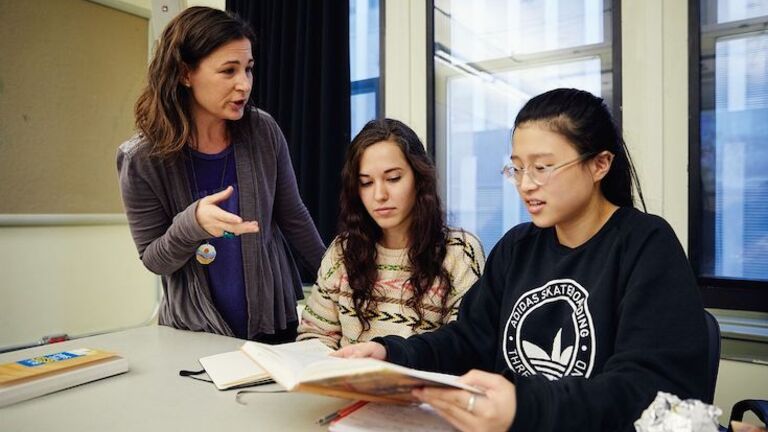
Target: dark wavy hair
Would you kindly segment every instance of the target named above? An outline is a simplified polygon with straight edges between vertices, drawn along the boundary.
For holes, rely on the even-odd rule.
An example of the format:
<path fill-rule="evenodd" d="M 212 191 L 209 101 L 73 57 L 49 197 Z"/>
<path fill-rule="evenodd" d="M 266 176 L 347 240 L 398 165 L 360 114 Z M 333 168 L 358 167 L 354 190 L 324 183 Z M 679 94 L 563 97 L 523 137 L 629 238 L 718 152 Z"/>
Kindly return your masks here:
<path fill-rule="evenodd" d="M 228 12 L 206 7 L 192 7 L 183 11 L 168 23 L 158 42 L 147 75 L 147 84 L 135 105 L 135 123 L 140 135 L 149 142 L 151 155 L 164 158 L 179 154 L 187 143 L 194 145 L 195 126 L 191 113 L 192 92 L 181 83 L 185 72 L 195 70 L 202 60 L 222 45 L 232 41 L 246 38 L 255 44 L 254 34 L 248 24 Z M 236 121 L 227 121 L 229 133 L 234 139 L 247 137 L 251 132 L 248 112 L 256 110 L 252 92 L 246 104 L 244 117 Z"/>
<path fill-rule="evenodd" d="M 615 155 L 610 168 L 600 184 L 601 191 L 608 201 L 618 206 L 634 206 L 635 198 L 633 191 L 633 183 L 644 210 L 646 208 L 639 180 L 621 132 L 614 120 L 602 98 L 597 97 L 586 91 L 569 88 L 559 88 L 539 95 L 529 100 L 519 112 L 514 123 L 515 129 L 528 123 L 541 123 L 552 131 L 565 137 L 581 155 L 588 154 L 597 154 L 606 150 Z"/>
<path fill-rule="evenodd" d="M 360 197 L 359 186 L 360 161 L 365 149 L 385 140 L 397 144 L 414 173 L 416 194 L 409 231 L 408 255 L 411 271 L 408 281 L 413 289 L 413 295 L 405 304 L 414 310 L 418 319 L 412 326 L 415 331 L 423 322 L 422 301 L 436 281 L 443 289 L 438 292 L 443 319 L 448 313 L 447 300 L 452 288 L 451 280 L 443 264 L 447 251 L 446 243 L 448 232 L 444 219 L 442 204 L 437 192 L 437 182 L 435 166 L 415 132 L 402 122 L 391 119 L 382 119 L 369 121 L 353 140 L 346 154 L 346 159 L 342 174 L 342 188 L 340 202 L 339 236 L 343 259 L 352 293 L 353 306 L 357 317 L 365 331 L 370 329 L 370 320 L 375 314 L 379 297 L 375 291 L 378 270 L 376 264 L 377 252 L 375 245 L 382 237 L 382 230 L 368 213 Z"/>

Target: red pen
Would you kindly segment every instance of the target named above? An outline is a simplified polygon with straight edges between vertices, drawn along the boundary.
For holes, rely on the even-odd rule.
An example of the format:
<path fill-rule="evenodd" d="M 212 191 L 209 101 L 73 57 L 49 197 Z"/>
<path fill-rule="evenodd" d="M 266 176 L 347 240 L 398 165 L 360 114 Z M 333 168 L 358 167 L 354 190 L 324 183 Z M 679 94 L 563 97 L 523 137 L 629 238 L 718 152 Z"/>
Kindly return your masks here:
<path fill-rule="evenodd" d="M 338 411 L 338 415 L 330 423 L 334 423 L 345 417 L 349 415 L 360 408 L 368 404 L 368 401 L 358 401 L 353 404 Z"/>
<path fill-rule="evenodd" d="M 345 416 L 365 405 L 368 401 L 358 401 L 348 406 L 344 407 L 317 420 L 317 423 L 323 425 L 336 420 Z"/>

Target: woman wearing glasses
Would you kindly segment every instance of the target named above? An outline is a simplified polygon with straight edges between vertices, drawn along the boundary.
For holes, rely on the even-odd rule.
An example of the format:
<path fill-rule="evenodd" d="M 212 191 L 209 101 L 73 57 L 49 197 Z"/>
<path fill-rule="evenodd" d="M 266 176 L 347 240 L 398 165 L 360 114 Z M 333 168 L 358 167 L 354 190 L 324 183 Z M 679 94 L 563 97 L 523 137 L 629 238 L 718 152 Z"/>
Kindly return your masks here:
<path fill-rule="evenodd" d="M 569 431 L 628 430 L 660 390 L 686 398 L 705 399 L 707 376 L 707 334 L 704 313 L 695 280 L 684 253 L 671 227 L 663 219 L 634 209 L 633 181 L 642 200 L 642 196 L 624 141 L 602 100 L 582 90 L 557 89 L 532 98 L 519 113 L 515 122 L 511 163 L 501 172 L 515 183 L 533 221 L 512 228 L 491 251 L 483 275 L 464 297 L 457 321 L 432 333 L 404 338 L 390 336 L 343 349 L 336 354 L 345 357 L 374 357 L 420 369 L 464 375 L 462 381 L 485 391 L 481 397 L 462 390 L 424 389 L 413 392 L 461 430 Z"/>

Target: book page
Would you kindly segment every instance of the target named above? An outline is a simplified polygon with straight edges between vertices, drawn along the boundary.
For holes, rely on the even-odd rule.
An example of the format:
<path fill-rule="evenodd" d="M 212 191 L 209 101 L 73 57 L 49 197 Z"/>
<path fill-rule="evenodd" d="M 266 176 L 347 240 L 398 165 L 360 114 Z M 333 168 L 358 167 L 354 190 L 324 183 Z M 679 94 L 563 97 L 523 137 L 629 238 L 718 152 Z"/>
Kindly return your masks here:
<path fill-rule="evenodd" d="M 359 398 L 365 399 L 364 395 L 384 396 L 401 401 L 414 400 L 410 393 L 414 388 L 426 386 L 437 387 L 452 387 L 464 389 L 475 393 L 482 394 L 480 390 L 459 382 L 459 376 L 438 373 L 421 371 L 378 360 L 368 359 L 341 359 L 341 362 L 331 363 L 326 361 L 313 363 L 304 370 L 299 380 L 303 384 L 342 391 L 354 392 L 360 394 Z"/>
<path fill-rule="evenodd" d="M 253 361 L 243 351 L 233 351 L 205 357 L 199 359 L 199 361 L 207 373 L 218 389 L 222 390 L 230 387 L 257 381 L 261 379 L 269 378 L 269 374 L 262 368 Z"/>
<path fill-rule="evenodd" d="M 438 415 L 430 406 L 425 404 L 404 406 L 386 404 L 370 403 L 332 423 L 329 428 L 329 432 L 356 432 L 360 431 L 381 432 L 419 431 L 428 432 L 452 432 L 456 430 L 445 420 Z"/>
<path fill-rule="evenodd" d="M 346 358 L 328 357 L 307 365 L 303 370 L 299 378 L 300 382 L 307 382 L 332 377 L 381 371 L 381 370 L 388 369 L 395 365 L 382 361 L 369 358 Z"/>
<path fill-rule="evenodd" d="M 460 382 L 460 376 L 434 372 L 430 372 L 412 369 L 408 369 L 408 374 L 413 377 L 436 383 L 444 384 L 448 386 L 460 388 L 477 394 L 484 394 L 481 390 Z"/>
<path fill-rule="evenodd" d="M 241 348 L 247 355 L 268 372 L 274 380 L 290 391 L 297 390 L 330 395 L 339 397 L 378 401 L 409 402 L 414 400 L 410 393 L 412 389 L 425 386 L 442 387 L 455 387 L 482 394 L 479 390 L 461 383 L 458 376 L 420 371 L 373 359 L 352 359 L 328 357 L 332 351 L 316 338 L 304 341 L 279 345 L 267 345 L 247 341 Z"/>
<path fill-rule="evenodd" d="M 315 362 L 335 359 L 327 356 L 333 351 L 317 339 L 312 339 L 303 341 L 278 345 L 270 345 L 247 341 L 241 348 L 249 357 L 268 372 L 274 380 L 290 391 L 296 386 L 303 369 Z"/>

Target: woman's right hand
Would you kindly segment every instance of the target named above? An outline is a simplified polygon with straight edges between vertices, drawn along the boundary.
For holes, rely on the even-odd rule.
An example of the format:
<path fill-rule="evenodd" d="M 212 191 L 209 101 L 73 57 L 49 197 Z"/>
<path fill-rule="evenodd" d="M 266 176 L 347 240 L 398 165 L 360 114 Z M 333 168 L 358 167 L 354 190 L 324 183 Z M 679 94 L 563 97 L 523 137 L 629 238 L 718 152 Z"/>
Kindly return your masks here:
<path fill-rule="evenodd" d="M 210 235 L 216 237 L 222 237 L 225 231 L 238 235 L 249 233 L 255 233 L 259 232 L 259 226 L 257 221 L 244 221 L 239 216 L 225 211 L 220 208 L 218 204 L 227 199 L 232 195 L 234 188 L 230 186 L 223 191 L 209 195 L 201 199 L 198 203 L 195 214 L 198 224 Z"/>
<path fill-rule="evenodd" d="M 386 349 L 383 345 L 376 342 L 366 342 L 346 346 L 332 353 L 331 356 L 345 358 L 371 358 L 379 360 L 386 360 Z"/>

